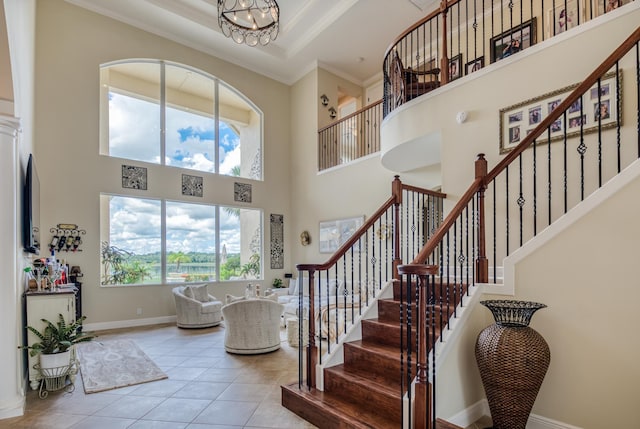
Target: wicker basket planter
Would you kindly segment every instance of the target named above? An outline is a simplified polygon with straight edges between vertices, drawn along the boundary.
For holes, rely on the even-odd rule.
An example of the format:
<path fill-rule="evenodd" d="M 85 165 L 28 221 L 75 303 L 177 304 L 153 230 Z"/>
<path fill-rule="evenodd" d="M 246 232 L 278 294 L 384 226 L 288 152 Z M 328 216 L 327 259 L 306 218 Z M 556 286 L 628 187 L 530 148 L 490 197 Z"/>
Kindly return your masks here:
<path fill-rule="evenodd" d="M 540 334 L 528 326 L 534 312 L 547 306 L 543 304 L 523 301 L 493 300 L 480 302 L 492 311 L 496 323 L 482 330 L 477 339 L 475 353 L 485 392 L 487 396 L 493 422 L 493 429 L 525 429 L 528 418 L 550 362 L 550 352 L 547 343 Z"/>

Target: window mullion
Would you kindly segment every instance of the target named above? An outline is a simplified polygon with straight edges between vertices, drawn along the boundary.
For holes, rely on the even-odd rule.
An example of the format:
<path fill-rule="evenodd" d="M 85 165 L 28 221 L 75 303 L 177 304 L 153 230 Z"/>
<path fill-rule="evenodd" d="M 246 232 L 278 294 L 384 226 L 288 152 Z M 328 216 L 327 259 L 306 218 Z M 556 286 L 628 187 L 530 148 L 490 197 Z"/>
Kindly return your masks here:
<path fill-rule="evenodd" d="M 219 174 L 219 111 L 219 82 L 216 78 L 214 81 L 214 114 L 215 116 L 214 121 L 215 125 L 214 160 L 214 170 L 216 174 Z"/>
<path fill-rule="evenodd" d="M 215 264 L 216 270 L 215 274 L 216 282 L 221 282 L 220 260 L 221 262 L 220 254 L 221 256 L 220 233 L 220 206 L 215 204 L 214 208 L 215 216 L 214 220 L 215 228 Z"/>
<path fill-rule="evenodd" d="M 160 165 L 165 165 L 166 155 L 166 96 L 165 73 L 165 62 L 161 60 L 160 65 L 160 147 Z"/>
<path fill-rule="evenodd" d="M 166 248 L 167 250 L 166 241 L 166 232 L 167 234 L 166 225 L 166 200 L 162 199 L 161 202 L 161 214 L 160 218 L 161 226 L 161 283 L 166 285 L 167 281 L 167 259 Z"/>

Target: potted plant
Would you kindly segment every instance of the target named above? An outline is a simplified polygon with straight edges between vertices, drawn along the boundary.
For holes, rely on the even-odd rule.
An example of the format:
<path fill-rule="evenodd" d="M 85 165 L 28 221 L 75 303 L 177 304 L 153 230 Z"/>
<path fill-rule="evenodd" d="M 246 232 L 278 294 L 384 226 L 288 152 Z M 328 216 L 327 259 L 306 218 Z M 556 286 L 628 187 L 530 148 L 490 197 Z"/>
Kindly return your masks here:
<path fill-rule="evenodd" d="M 275 288 L 280 288 L 284 287 L 282 279 L 278 278 L 275 278 L 272 283 L 272 287 Z"/>
<path fill-rule="evenodd" d="M 59 320 L 55 323 L 45 319 L 41 319 L 46 325 L 42 332 L 31 326 L 27 326 L 27 329 L 35 335 L 40 341 L 24 347 L 30 350 L 30 356 L 40 355 L 40 368 L 53 368 L 69 366 L 71 361 L 70 357 L 71 347 L 74 345 L 81 342 L 91 341 L 96 336 L 83 332 L 79 331 L 86 316 L 83 316 L 72 323 L 68 324 L 66 323 L 62 314 L 59 314 Z"/>

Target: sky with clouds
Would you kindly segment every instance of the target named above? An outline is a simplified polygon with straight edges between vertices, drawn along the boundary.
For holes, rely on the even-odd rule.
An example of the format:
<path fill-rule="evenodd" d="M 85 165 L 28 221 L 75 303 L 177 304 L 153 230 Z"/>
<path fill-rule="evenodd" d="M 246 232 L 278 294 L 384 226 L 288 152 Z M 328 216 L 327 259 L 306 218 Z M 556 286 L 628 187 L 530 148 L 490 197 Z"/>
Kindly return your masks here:
<path fill-rule="evenodd" d="M 152 163 L 160 163 L 160 110 L 157 104 L 111 92 L 109 103 L 109 133 L 110 155 Z M 214 119 L 167 107 L 166 128 L 166 153 L 165 164 L 207 172 L 215 172 L 215 124 Z M 111 223 L 110 244 L 137 254 L 145 254 L 159 251 L 161 240 L 161 201 L 157 200 L 110 196 Z M 215 206 L 176 202 L 166 202 L 167 251 L 193 251 L 215 253 Z M 240 165 L 240 139 L 229 126 L 221 121 L 219 127 L 220 134 L 219 157 L 221 174 L 229 174 L 233 168 Z M 220 243 L 225 245 L 229 254 L 240 252 L 240 219 L 221 208 L 219 212 L 220 222 Z"/>

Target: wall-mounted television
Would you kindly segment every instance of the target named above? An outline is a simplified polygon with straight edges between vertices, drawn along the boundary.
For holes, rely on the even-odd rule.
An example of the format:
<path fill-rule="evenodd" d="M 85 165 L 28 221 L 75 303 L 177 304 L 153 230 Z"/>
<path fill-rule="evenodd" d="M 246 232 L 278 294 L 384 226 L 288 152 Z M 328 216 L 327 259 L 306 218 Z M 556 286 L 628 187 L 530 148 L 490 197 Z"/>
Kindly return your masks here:
<path fill-rule="evenodd" d="M 30 154 L 27 167 L 23 192 L 23 247 L 25 252 L 39 254 L 40 248 L 40 184 L 33 154 Z"/>

